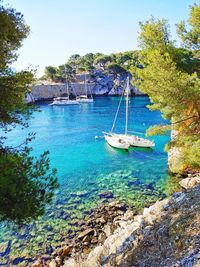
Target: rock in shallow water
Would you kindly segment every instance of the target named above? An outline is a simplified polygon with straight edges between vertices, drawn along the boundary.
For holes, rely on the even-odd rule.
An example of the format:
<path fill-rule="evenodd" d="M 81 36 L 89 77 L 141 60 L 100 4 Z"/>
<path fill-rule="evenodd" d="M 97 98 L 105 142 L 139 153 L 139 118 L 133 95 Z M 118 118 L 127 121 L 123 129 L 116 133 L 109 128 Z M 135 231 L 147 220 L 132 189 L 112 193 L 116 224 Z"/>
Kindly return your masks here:
<path fill-rule="evenodd" d="M 103 191 L 105 192 L 101 192 L 97 195 L 101 198 L 113 198 L 113 193 L 109 191 Z"/>
<path fill-rule="evenodd" d="M 82 239 L 86 236 L 94 233 L 94 229 L 90 228 L 84 231 L 79 234 L 78 239 Z"/>
<path fill-rule="evenodd" d="M 84 197 L 88 195 L 89 193 L 86 191 L 76 191 L 78 192 L 74 192 L 70 194 L 72 197 Z"/>

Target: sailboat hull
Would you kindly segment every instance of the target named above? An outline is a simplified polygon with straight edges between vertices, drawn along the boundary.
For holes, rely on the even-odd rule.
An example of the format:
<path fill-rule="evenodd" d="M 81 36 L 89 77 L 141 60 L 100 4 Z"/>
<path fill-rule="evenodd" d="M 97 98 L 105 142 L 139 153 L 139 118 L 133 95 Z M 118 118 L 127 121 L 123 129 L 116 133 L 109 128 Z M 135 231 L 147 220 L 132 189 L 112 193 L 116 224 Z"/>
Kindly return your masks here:
<path fill-rule="evenodd" d="M 115 148 L 122 149 L 126 149 L 126 151 L 129 147 L 130 146 L 129 143 L 126 142 L 120 138 L 113 136 L 104 135 L 105 139 L 109 145 Z"/>
<path fill-rule="evenodd" d="M 116 136 L 117 136 L 123 140 L 129 143 L 130 145 L 131 146 L 147 148 L 154 147 L 155 145 L 155 143 L 153 141 L 143 138 L 133 135 L 117 134 L 113 134 Z"/>
<path fill-rule="evenodd" d="M 78 99 L 76 100 L 80 103 L 91 103 L 95 101 L 92 99 L 87 98 L 85 99 Z"/>
<path fill-rule="evenodd" d="M 80 103 L 75 100 L 55 100 L 49 105 L 76 105 Z"/>

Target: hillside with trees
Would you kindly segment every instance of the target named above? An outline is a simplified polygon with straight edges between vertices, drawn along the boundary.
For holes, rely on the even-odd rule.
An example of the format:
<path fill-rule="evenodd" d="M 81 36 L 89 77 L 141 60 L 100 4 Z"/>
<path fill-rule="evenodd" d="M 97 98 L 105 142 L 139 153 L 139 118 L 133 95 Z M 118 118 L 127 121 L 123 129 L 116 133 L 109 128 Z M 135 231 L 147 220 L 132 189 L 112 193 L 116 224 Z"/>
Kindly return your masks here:
<path fill-rule="evenodd" d="M 72 55 L 67 61 L 67 62 L 57 67 L 51 66 L 47 66 L 45 69 L 45 75 L 41 78 L 54 82 L 65 82 L 67 78 L 70 81 L 76 80 L 75 79 L 76 74 L 89 73 L 91 76 L 96 74 L 97 72 L 101 72 L 105 74 L 112 74 L 115 78 L 120 75 L 126 74 L 129 70 L 131 66 L 140 66 L 139 59 L 139 51 L 126 51 L 128 52 L 114 53 L 116 54 L 107 55 L 99 53 L 93 54 L 94 53 L 89 53 L 81 57 L 79 54 Z"/>

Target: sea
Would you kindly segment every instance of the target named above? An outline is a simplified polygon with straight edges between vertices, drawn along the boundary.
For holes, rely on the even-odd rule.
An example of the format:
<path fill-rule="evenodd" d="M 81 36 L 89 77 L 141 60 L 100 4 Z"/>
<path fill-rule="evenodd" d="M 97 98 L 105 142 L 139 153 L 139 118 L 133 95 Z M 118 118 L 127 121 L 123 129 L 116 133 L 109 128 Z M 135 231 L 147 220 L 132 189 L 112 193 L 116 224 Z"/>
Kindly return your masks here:
<path fill-rule="evenodd" d="M 51 168 L 56 168 L 60 187 L 56 192 L 53 202 L 46 209 L 45 214 L 27 225 L 20 228 L 2 222 L 0 233 L 0 266 L 31 266 L 31 262 L 41 255 L 49 255 L 63 242 L 70 236 L 74 236 L 79 232 L 78 221 L 84 219 L 87 214 L 101 203 L 110 200 L 100 197 L 102 192 L 107 192 L 112 195 L 112 199 L 125 203 L 131 208 L 135 208 L 139 210 L 171 194 L 177 187 L 177 181 L 168 174 L 167 155 L 164 149 L 170 138 L 170 133 L 163 136 L 153 136 L 148 138 L 155 141 L 155 148 L 151 149 L 137 148 L 133 147 L 126 151 L 116 149 L 108 145 L 103 137 L 102 131 L 110 131 L 119 102 L 119 97 L 96 97 L 93 103 L 84 103 L 79 105 L 53 106 L 46 102 L 38 103 L 40 112 L 35 112 L 29 122 L 29 127 L 25 129 L 17 128 L 10 132 L 8 140 L 10 145 L 19 145 L 30 132 L 36 133 L 36 138 L 30 143 L 33 149 L 32 154 L 36 157 L 48 149 L 49 153 Z M 144 137 L 147 129 L 153 125 L 169 123 L 162 118 L 162 114 L 158 111 L 150 111 L 147 106 L 151 104 L 149 98 L 145 96 L 130 97 L 129 104 L 129 133 Z M 125 123 L 125 100 L 122 100 L 114 131 L 118 133 L 124 133 Z"/>

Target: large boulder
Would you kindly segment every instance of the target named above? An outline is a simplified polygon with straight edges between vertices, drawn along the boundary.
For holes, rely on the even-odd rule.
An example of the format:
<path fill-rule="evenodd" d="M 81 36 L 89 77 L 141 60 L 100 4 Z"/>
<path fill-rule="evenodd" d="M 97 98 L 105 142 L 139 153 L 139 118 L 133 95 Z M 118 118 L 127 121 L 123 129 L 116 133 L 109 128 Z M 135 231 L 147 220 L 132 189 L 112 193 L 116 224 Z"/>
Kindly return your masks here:
<path fill-rule="evenodd" d="M 189 177 L 181 180 L 179 183 L 184 189 L 192 188 L 198 184 L 199 182 L 200 184 L 200 176 L 198 177 Z"/>

